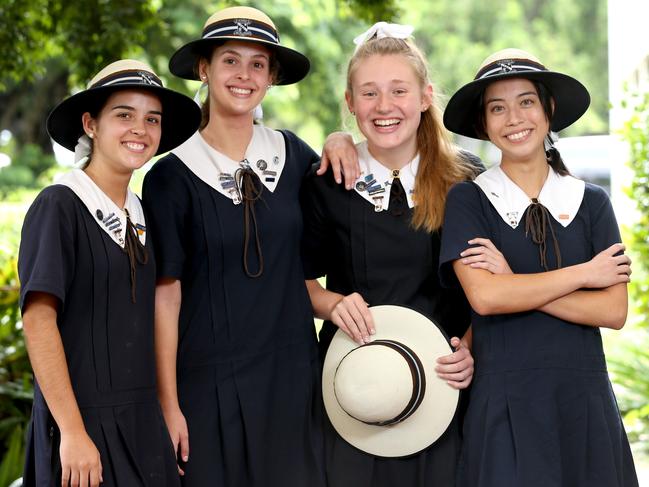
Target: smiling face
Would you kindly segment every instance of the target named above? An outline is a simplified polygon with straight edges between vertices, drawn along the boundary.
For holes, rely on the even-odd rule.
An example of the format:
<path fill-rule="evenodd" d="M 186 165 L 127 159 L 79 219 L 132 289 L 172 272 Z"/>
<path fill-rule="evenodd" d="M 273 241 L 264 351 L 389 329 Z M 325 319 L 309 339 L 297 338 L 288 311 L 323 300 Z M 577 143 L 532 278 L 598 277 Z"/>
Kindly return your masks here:
<path fill-rule="evenodd" d="M 351 74 L 350 90 L 346 92 L 347 105 L 351 112 L 355 114 L 358 127 L 367 139 L 369 149 L 373 156 L 383 163 L 387 160 L 394 160 L 396 154 L 405 166 L 417 152 L 416 138 L 422 112 L 426 110 L 432 102 L 432 88 L 430 84 L 423 86 L 409 62 L 404 56 L 391 54 L 389 55 L 373 55 L 358 62 Z"/>
<path fill-rule="evenodd" d="M 497 81 L 487 87 L 484 94 L 485 119 L 485 129 L 490 141 L 502 151 L 502 163 L 506 164 L 510 162 L 545 161 L 545 151 L 543 142 L 550 129 L 548 118 L 540 100 L 537 90 L 531 81 L 521 78 L 514 78 Z"/>
<path fill-rule="evenodd" d="M 92 136 L 93 144 L 91 164 L 106 164 L 111 171 L 125 174 L 141 167 L 153 157 L 158 149 L 161 137 L 162 107 L 160 100 L 155 94 L 145 90 L 128 89 L 117 91 L 110 95 L 95 119 L 87 112 L 83 114 L 82 119 L 84 131 Z"/>
<path fill-rule="evenodd" d="M 251 42 L 229 41 L 224 44 L 215 48 L 209 61 L 202 59 L 199 65 L 199 74 L 202 79 L 207 81 L 209 85 L 210 106 L 220 114 L 226 116 L 252 115 L 252 111 L 263 99 L 269 86 L 272 82 L 270 71 L 271 58 L 269 50 L 263 46 Z"/>

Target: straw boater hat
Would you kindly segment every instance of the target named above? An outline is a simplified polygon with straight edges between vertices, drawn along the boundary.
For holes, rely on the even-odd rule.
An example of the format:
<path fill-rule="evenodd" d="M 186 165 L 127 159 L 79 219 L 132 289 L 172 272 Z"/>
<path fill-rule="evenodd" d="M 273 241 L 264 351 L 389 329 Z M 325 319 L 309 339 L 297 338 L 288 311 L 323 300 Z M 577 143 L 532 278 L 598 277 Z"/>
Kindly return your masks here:
<path fill-rule="evenodd" d="M 480 98 L 489 84 L 495 81 L 512 78 L 522 78 L 542 82 L 549 90 L 554 100 L 554 111 L 551 121 L 551 130 L 557 132 L 571 125 L 585 113 L 590 103 L 590 95 L 582 83 L 566 74 L 550 71 L 533 55 L 523 50 L 510 48 L 496 52 L 484 60 L 473 81 L 460 88 L 450 99 L 444 113 L 444 124 L 451 131 L 464 136 L 481 139 L 487 139 L 475 126 L 475 114 L 479 104 Z"/>
<path fill-rule="evenodd" d="M 89 83 L 86 89 L 64 100 L 53 109 L 47 120 L 47 130 L 52 139 L 67 149 L 74 151 L 79 139 L 84 133 L 82 123 L 82 115 L 86 112 L 94 112 L 99 110 L 113 92 L 125 89 L 141 89 L 149 91 L 159 97 L 162 107 L 162 134 L 157 154 L 167 152 L 182 143 L 196 131 L 200 122 L 200 108 L 192 99 L 180 93 L 164 88 L 162 82 L 149 65 L 139 61 L 124 59 L 110 64 L 101 70 Z"/>
<path fill-rule="evenodd" d="M 200 58 L 208 56 L 213 48 L 228 41 L 243 41 L 256 43 L 266 46 L 274 53 L 279 65 L 278 79 L 274 84 L 281 85 L 286 85 L 298 82 L 306 76 L 310 68 L 310 63 L 307 57 L 296 51 L 281 45 L 279 35 L 273 21 L 261 11 L 251 7 L 230 7 L 219 11 L 211 16 L 205 23 L 201 39 L 191 41 L 177 50 L 172 57 L 169 64 L 170 70 L 175 75 L 185 79 L 195 80 L 199 79 L 196 67 Z"/>
<path fill-rule="evenodd" d="M 433 322 L 418 312 L 399 306 L 383 305 L 370 308 L 376 327 L 376 333 L 370 343 L 360 346 L 338 329 L 327 351 L 323 369 L 323 395 L 325 407 L 330 421 L 342 438 L 357 448 L 371 454 L 386 457 L 396 457 L 414 454 L 430 446 L 446 431 L 456 411 L 459 393 L 436 375 L 436 359 L 452 351 L 444 334 Z"/>

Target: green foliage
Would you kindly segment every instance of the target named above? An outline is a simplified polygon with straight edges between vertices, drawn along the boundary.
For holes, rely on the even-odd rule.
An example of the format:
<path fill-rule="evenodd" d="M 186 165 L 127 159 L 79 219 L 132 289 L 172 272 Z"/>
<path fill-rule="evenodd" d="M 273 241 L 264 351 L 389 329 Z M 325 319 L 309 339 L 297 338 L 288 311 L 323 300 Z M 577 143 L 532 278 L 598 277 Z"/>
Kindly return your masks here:
<path fill-rule="evenodd" d="M 389 22 L 398 17 L 402 10 L 398 5 L 399 2 L 395 0 L 382 1 L 378 0 L 345 0 L 345 3 L 350 7 L 348 8 L 360 18 L 370 24 L 380 21 L 385 21 Z"/>
<path fill-rule="evenodd" d="M 33 76 L 36 68 L 44 62 L 52 54 L 47 49 L 43 49 L 44 45 L 48 44 L 52 33 L 51 16 L 47 14 L 49 0 L 31 0 L 28 9 L 24 0 L 4 0 L 0 5 L 0 43 L 3 52 L 0 58 L 0 89 L 4 88 L 4 81 L 8 78 L 18 81 Z"/>
<path fill-rule="evenodd" d="M 44 154 L 41 148 L 35 144 L 27 144 L 17 149 L 11 160 L 11 164 L 0 169 L 0 197 L 5 198 L 12 192 L 20 188 L 39 188 L 44 186 L 40 178 L 56 165 L 56 160 L 52 154 Z"/>
<path fill-rule="evenodd" d="M 473 77 L 482 60 L 496 50 L 515 46 L 529 51 L 538 57 L 551 69 L 571 74 L 585 84 L 592 96 L 592 107 L 579 122 L 566 130 L 564 135 L 581 135 L 608 132 L 607 26 L 607 2 L 602 0 L 452 0 L 410 0 L 401 3 L 403 12 L 398 21 L 414 25 L 417 42 L 428 56 L 436 88 L 449 95 Z"/>
<path fill-rule="evenodd" d="M 639 94 L 629 94 L 624 106 L 630 110 L 630 115 L 623 127 L 621 135 L 628 144 L 630 157 L 629 164 L 633 172 L 633 178 L 627 193 L 636 202 L 638 217 L 625 236 L 629 248 L 633 249 L 633 277 L 630 287 L 631 300 L 636 321 L 635 326 L 638 330 L 637 340 L 629 340 L 622 343 L 619 350 L 610 361 L 615 383 L 623 388 L 619 398 L 621 410 L 624 414 L 625 423 L 630 426 L 630 434 L 633 439 L 642 443 L 645 450 L 649 453 L 649 334 L 649 252 L 649 93 Z"/>
<path fill-rule="evenodd" d="M 645 335 L 641 335 L 636 343 L 625 342 L 616 353 L 609 355 L 608 362 L 615 384 L 619 389 L 617 396 L 620 409 L 624 417 L 624 421 L 630 441 L 641 444 L 645 452 L 649 452 L 649 341 Z"/>
<path fill-rule="evenodd" d="M 17 270 L 17 253 L 20 224 L 24 211 L 24 206 L 3 204 L 3 219 L 0 223 L 0 294 L 0 445 L 0 449 L 3 453 L 0 465 L 0 485 L 7 485 L 15 479 L 21 476 L 25 452 L 24 437 L 30 414 L 33 391 L 30 366 L 22 336 L 22 324 L 18 307 L 19 289 Z"/>
<path fill-rule="evenodd" d="M 0 90 L 10 81 L 33 80 L 45 74 L 46 60 L 55 57 L 63 57 L 75 76 L 74 81 L 87 81 L 96 71 L 98 67 L 121 57 L 123 53 L 133 50 L 132 46 L 140 46 L 145 42 L 144 29 L 158 21 L 152 0 L 4 0 L 0 6 L 0 44 L 2 48 L 0 59 Z"/>

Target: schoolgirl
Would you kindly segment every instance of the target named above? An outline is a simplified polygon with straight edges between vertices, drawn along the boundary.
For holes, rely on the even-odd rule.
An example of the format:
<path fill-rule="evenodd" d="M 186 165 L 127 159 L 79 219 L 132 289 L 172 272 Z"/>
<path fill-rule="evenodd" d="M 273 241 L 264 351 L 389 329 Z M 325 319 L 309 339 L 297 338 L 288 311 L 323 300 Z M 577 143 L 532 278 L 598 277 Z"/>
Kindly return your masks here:
<path fill-rule="evenodd" d="M 450 190 L 447 200 L 439 270 L 445 285 L 454 285 L 456 275 L 472 307 L 472 346 L 476 371 L 464 427 L 464 441 L 458 481 L 460 487 L 513 486 L 638 486 L 632 456 L 608 376 L 599 327 L 618 329 L 624 325 L 627 311 L 627 285 L 630 269 L 609 198 L 601 188 L 572 177 L 553 144 L 550 131 L 560 131 L 575 122 L 587 109 L 590 99 L 586 88 L 571 76 L 548 70 L 535 56 L 517 49 L 508 49 L 491 54 L 481 65 L 475 79 L 452 96 L 443 119 L 448 129 L 466 136 L 489 140 L 502 151 L 501 162 L 468 183 L 459 183 Z M 489 260 L 482 257 L 484 248 L 499 249 L 512 271 L 494 275 Z M 477 237 L 481 239 L 467 251 L 467 241 Z"/>
<path fill-rule="evenodd" d="M 309 72 L 309 61 L 303 54 L 281 45 L 275 23 L 261 11 L 247 6 L 221 9 L 206 21 L 201 38 L 182 46 L 171 58 L 170 71 L 183 78 L 202 80 L 208 90 L 200 129 L 185 143 L 157 163 L 146 176 L 143 190 L 144 202 L 152 217 L 150 226 L 157 242 L 158 281 L 156 301 L 156 341 L 161 405 L 184 474 L 182 482 L 187 486 L 320 486 L 324 484 L 319 369 L 313 321 L 300 258 L 302 215 L 298 197 L 303 177 L 318 156 L 294 134 L 253 123 L 253 113 L 271 85 L 286 85 L 298 82 Z"/>
<path fill-rule="evenodd" d="M 321 177 L 312 172 L 303 191 L 305 219 L 304 256 L 308 287 L 315 314 L 325 320 L 320 335 L 321 351 L 325 354 L 335 332 L 340 329 L 360 344 L 371 342 L 375 325 L 369 305 L 392 304 L 410 307 L 435 320 L 452 339 L 456 352 L 440 359 L 438 372 L 452 387 L 464 388 L 470 383 L 473 363 L 470 353 L 459 341 L 469 324 L 469 307 L 461 291 L 441 289 L 437 277 L 438 253 L 446 192 L 453 183 L 473 178 L 478 171 L 479 161 L 470 161 L 452 145 L 442 123 L 423 55 L 410 39 L 412 27 L 380 22 L 356 39 L 357 48 L 348 65 L 345 100 L 366 140 L 357 145 L 361 174 L 350 192 L 335 183 L 333 172 Z M 413 455 L 386 457 L 365 452 L 344 440 L 328 421 L 325 429 L 327 481 L 330 486 L 453 486 L 460 440 L 456 418 L 438 442 Z M 316 278 L 327 275 L 326 289 L 322 288 Z"/>
<path fill-rule="evenodd" d="M 34 406 L 27 441 L 27 454 L 23 485 L 136 486 L 171 486 L 179 484 L 172 447 L 156 396 L 155 360 L 153 343 L 155 272 L 152 245 L 144 212 L 137 196 L 127 188 L 132 174 L 156 154 L 170 150 L 189 137 L 200 121 L 200 112 L 190 98 L 167 89 L 148 65 L 134 60 L 120 60 L 105 67 L 90 82 L 87 89 L 61 102 L 48 117 L 47 130 L 53 139 L 85 160 L 84 168 L 72 170 L 40 193 L 27 213 L 23 227 L 18 266 L 21 285 L 20 300 L 27 348 L 35 375 Z"/>

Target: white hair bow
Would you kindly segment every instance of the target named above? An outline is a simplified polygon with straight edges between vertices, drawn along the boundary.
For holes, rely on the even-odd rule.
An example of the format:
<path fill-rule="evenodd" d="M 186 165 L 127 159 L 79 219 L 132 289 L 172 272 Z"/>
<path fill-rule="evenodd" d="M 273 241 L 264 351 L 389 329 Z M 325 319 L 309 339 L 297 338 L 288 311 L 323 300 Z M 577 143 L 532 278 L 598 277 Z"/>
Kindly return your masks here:
<path fill-rule="evenodd" d="M 379 39 L 390 37 L 392 38 L 405 39 L 409 38 L 412 34 L 414 30 L 414 27 L 410 25 L 394 24 L 382 21 L 376 23 L 365 32 L 355 38 L 354 41 L 357 49 L 364 43 L 375 37 Z"/>
<path fill-rule="evenodd" d="M 74 163 L 79 166 L 83 165 L 87 161 L 92 150 L 92 141 L 89 137 L 85 134 L 80 137 L 74 149 Z"/>

